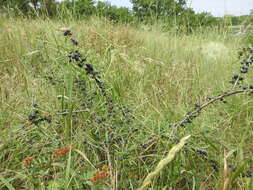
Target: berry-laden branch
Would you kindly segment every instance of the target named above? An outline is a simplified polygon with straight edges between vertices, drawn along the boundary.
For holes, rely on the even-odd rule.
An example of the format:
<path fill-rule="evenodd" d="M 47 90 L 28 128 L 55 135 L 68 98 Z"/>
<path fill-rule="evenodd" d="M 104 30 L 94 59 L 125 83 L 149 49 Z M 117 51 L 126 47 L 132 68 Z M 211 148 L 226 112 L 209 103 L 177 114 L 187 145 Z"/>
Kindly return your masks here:
<path fill-rule="evenodd" d="M 245 80 L 245 79 L 242 75 L 248 74 L 250 66 L 253 64 L 253 46 L 248 46 L 239 51 L 239 58 L 241 59 L 240 63 L 241 65 L 240 70 L 240 74 L 234 74 L 231 81 L 229 81 L 233 86 L 233 90 L 225 92 L 213 98 L 208 98 L 208 102 L 201 104 L 195 104 L 195 109 L 191 112 L 188 113 L 186 117 L 182 120 L 170 126 L 175 127 L 173 128 L 181 127 L 185 126 L 187 124 L 192 123 L 192 121 L 200 115 L 203 109 L 204 109 L 210 105 L 218 101 L 220 101 L 224 103 L 227 103 L 224 99 L 230 96 L 243 93 L 253 93 L 253 85 L 248 85 L 248 86 L 243 84 Z M 237 88 L 239 89 L 234 89 Z"/>
<path fill-rule="evenodd" d="M 235 90 L 227 92 L 223 93 L 225 94 L 217 95 L 219 96 L 213 98 L 209 98 L 207 102 L 202 104 L 195 104 L 195 110 L 187 114 L 186 118 L 179 122 L 171 126 L 174 127 L 183 127 L 185 124 L 192 123 L 192 121 L 200 115 L 203 109 L 204 109 L 210 105 L 218 101 L 221 101 L 225 103 L 227 102 L 223 100 L 230 96 L 242 93 L 253 93 L 253 89 L 249 88 L 251 89 L 241 90 Z"/>
<path fill-rule="evenodd" d="M 233 86 L 233 88 L 229 91 L 227 91 L 212 98 L 208 98 L 206 102 L 202 104 L 195 104 L 195 109 L 194 107 L 193 111 L 189 112 L 184 119 L 174 124 L 169 125 L 173 129 L 170 133 L 166 133 L 162 135 L 162 138 L 166 138 L 170 139 L 175 142 L 178 142 L 178 137 L 172 138 L 171 137 L 172 132 L 173 131 L 179 127 L 183 127 L 188 124 L 192 123 L 194 119 L 196 119 L 203 111 L 205 109 L 209 106 L 219 101 L 226 103 L 225 98 L 227 98 L 234 95 L 241 94 L 253 94 L 253 85 L 245 85 L 244 83 L 245 79 L 244 75 L 248 74 L 250 66 L 253 64 L 253 49 L 252 45 L 247 47 L 242 49 L 239 53 L 239 58 L 241 58 L 241 61 L 240 74 L 234 74 L 231 81 L 229 81 Z M 199 153 L 205 160 L 211 164 L 215 171 L 218 171 L 219 166 L 217 162 L 213 160 L 208 157 L 208 153 L 204 150 L 193 148 L 188 144 L 184 149 L 185 151 L 190 150 L 194 152 Z M 247 177 L 251 177 L 252 175 L 252 171 L 247 171 L 247 173 L 242 173 L 242 176 Z M 152 140 L 156 138 L 152 138 L 148 143 L 142 144 L 140 145 L 143 147 L 149 147 L 150 143 L 151 142 L 155 142 Z M 158 142 L 157 139 L 156 142 Z"/>

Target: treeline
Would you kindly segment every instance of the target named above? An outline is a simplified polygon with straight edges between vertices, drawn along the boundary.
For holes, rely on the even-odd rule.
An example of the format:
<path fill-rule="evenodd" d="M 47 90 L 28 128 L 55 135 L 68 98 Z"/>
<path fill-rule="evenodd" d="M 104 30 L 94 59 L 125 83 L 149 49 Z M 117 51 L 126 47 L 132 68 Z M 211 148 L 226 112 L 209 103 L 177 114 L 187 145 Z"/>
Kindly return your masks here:
<path fill-rule="evenodd" d="M 62 17 L 71 15 L 79 18 L 88 17 L 94 15 L 105 17 L 114 22 L 120 22 L 129 23 L 138 21 L 139 22 L 148 22 L 148 23 L 160 20 L 164 21 L 165 23 L 174 24 L 178 26 L 184 26 L 188 28 L 194 28 L 204 26 L 218 25 L 222 23 L 229 23 L 223 18 L 217 18 L 206 12 L 200 13 L 196 13 L 193 9 L 186 6 L 186 0 L 130 0 L 133 5 L 132 9 L 124 7 L 119 7 L 112 5 L 108 2 L 91 0 L 42 0 L 0 0 L 0 9 L 2 10 L 14 12 L 15 14 L 27 16 L 33 16 Z M 230 24 L 240 24 L 246 19 L 239 19 L 236 17 L 232 17 Z"/>
<path fill-rule="evenodd" d="M 244 25 L 252 25 L 253 23 L 253 11 L 252 9 L 249 15 L 236 16 L 230 15 L 225 15 L 224 18 L 228 24 L 233 26 Z"/>
<path fill-rule="evenodd" d="M 109 2 L 90 0 L 0 0 L 0 7 L 2 11 L 10 11 L 15 14 L 27 16 L 48 16 L 46 17 L 68 16 L 71 14 L 77 17 L 87 17 L 93 15 L 103 16 L 115 21 L 121 21 L 128 22 L 133 19 L 133 15 L 129 8 L 123 8 L 111 5 Z"/>

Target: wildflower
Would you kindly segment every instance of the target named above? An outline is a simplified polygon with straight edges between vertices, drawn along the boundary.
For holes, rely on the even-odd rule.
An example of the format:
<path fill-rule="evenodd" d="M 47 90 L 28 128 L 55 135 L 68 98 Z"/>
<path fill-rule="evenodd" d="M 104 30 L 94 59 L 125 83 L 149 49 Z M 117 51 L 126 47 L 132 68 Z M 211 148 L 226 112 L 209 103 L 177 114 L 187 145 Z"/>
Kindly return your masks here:
<path fill-rule="evenodd" d="M 105 172 L 96 171 L 93 175 L 91 179 L 89 180 L 93 183 L 95 183 L 106 179 L 109 175 L 109 173 Z"/>
<path fill-rule="evenodd" d="M 69 152 L 72 148 L 72 146 L 66 146 L 64 147 L 63 147 L 57 150 L 52 153 L 54 157 L 55 156 L 60 156 L 65 154 Z"/>
<path fill-rule="evenodd" d="M 34 158 L 32 157 L 28 157 L 24 159 L 23 159 L 22 163 L 27 166 L 28 165 L 31 163 Z"/>

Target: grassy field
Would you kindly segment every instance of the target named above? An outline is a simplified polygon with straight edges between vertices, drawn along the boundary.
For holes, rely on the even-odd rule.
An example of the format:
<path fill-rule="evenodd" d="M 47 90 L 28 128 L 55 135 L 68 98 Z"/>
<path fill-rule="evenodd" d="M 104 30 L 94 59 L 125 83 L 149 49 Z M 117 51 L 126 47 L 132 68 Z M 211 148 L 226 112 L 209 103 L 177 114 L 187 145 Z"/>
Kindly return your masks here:
<path fill-rule="evenodd" d="M 71 189 L 105 189 L 134 190 L 140 187 L 145 177 L 154 170 L 159 161 L 165 158 L 171 148 L 183 137 L 191 135 L 186 144 L 170 163 L 162 169 L 152 182 L 148 189 L 159 190 L 182 190 L 241 189 L 252 190 L 253 186 L 252 170 L 253 106 L 252 97 L 245 94 L 238 94 L 208 106 L 194 122 L 180 127 L 171 126 L 182 120 L 189 111 L 194 110 L 196 106 L 233 88 L 229 82 L 232 76 L 240 71 L 240 62 L 237 51 L 246 45 L 245 38 L 238 36 L 234 36 L 224 30 L 213 29 L 198 31 L 187 35 L 174 30 L 164 31 L 161 23 L 153 26 L 142 25 L 136 26 L 116 25 L 102 19 L 94 18 L 84 21 L 65 21 L 14 19 L 2 17 L 0 21 L 0 144 L 0 189 L 16 190 L 23 189 L 46 189 L 50 190 Z M 60 28 L 69 27 L 74 34 L 66 38 Z M 78 40 L 78 47 L 72 44 L 70 38 Z M 252 77 L 248 77 L 247 84 L 252 83 Z"/>

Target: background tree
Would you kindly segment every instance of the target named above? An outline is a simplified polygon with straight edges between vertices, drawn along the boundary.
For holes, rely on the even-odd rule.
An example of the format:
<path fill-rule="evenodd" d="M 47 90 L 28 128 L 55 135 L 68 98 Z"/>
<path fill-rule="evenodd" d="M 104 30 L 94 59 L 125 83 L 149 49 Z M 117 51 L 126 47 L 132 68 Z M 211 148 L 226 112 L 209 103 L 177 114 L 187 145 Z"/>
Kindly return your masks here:
<path fill-rule="evenodd" d="M 40 8 L 42 12 L 43 13 L 47 16 L 54 16 L 56 13 L 56 4 L 55 0 L 41 0 L 36 2 L 36 0 L 32 0 L 37 3 L 36 4 L 37 6 L 39 2 L 41 7 Z M 35 9 L 37 9 L 36 7 Z"/>
<path fill-rule="evenodd" d="M 117 22 L 119 21 L 124 22 L 128 22 L 132 20 L 132 16 L 131 13 L 128 8 L 122 7 L 113 6 L 108 2 L 106 2 L 98 1 L 96 8 L 97 9 L 97 13 L 99 16 L 103 16 L 108 18 Z"/>
<path fill-rule="evenodd" d="M 92 0 L 79 0 L 75 1 L 75 11 L 76 11 L 81 15 L 89 16 L 93 14 L 95 11 L 94 1 Z"/>
<path fill-rule="evenodd" d="M 173 16 L 171 15 L 177 16 L 181 14 L 185 8 L 186 4 L 186 1 L 184 0 L 131 0 L 131 1 L 133 5 L 133 11 L 135 15 L 141 19 L 143 19 L 146 17 L 155 17 L 157 18 L 162 17 L 166 16 L 164 17 Z"/>
<path fill-rule="evenodd" d="M 3 8 L 12 8 L 17 10 L 17 9 L 23 12 L 28 12 L 28 11 L 30 7 L 29 5 L 30 1 L 28 0 L 1 0 L 0 3 L 0 7 Z"/>
<path fill-rule="evenodd" d="M 79 17 L 85 16 L 89 16 L 95 13 L 95 9 L 94 0 L 64 0 L 66 1 L 62 1 L 60 4 L 61 7 L 66 8 L 72 11 L 73 15 L 75 15 Z"/>
<path fill-rule="evenodd" d="M 56 1 L 54 0 L 1 0 L 0 3 L 0 8 L 12 8 L 15 10 L 21 11 L 22 13 L 27 15 L 28 14 L 32 13 L 33 11 L 34 10 L 47 15 L 50 16 L 54 15 L 56 11 Z"/>

